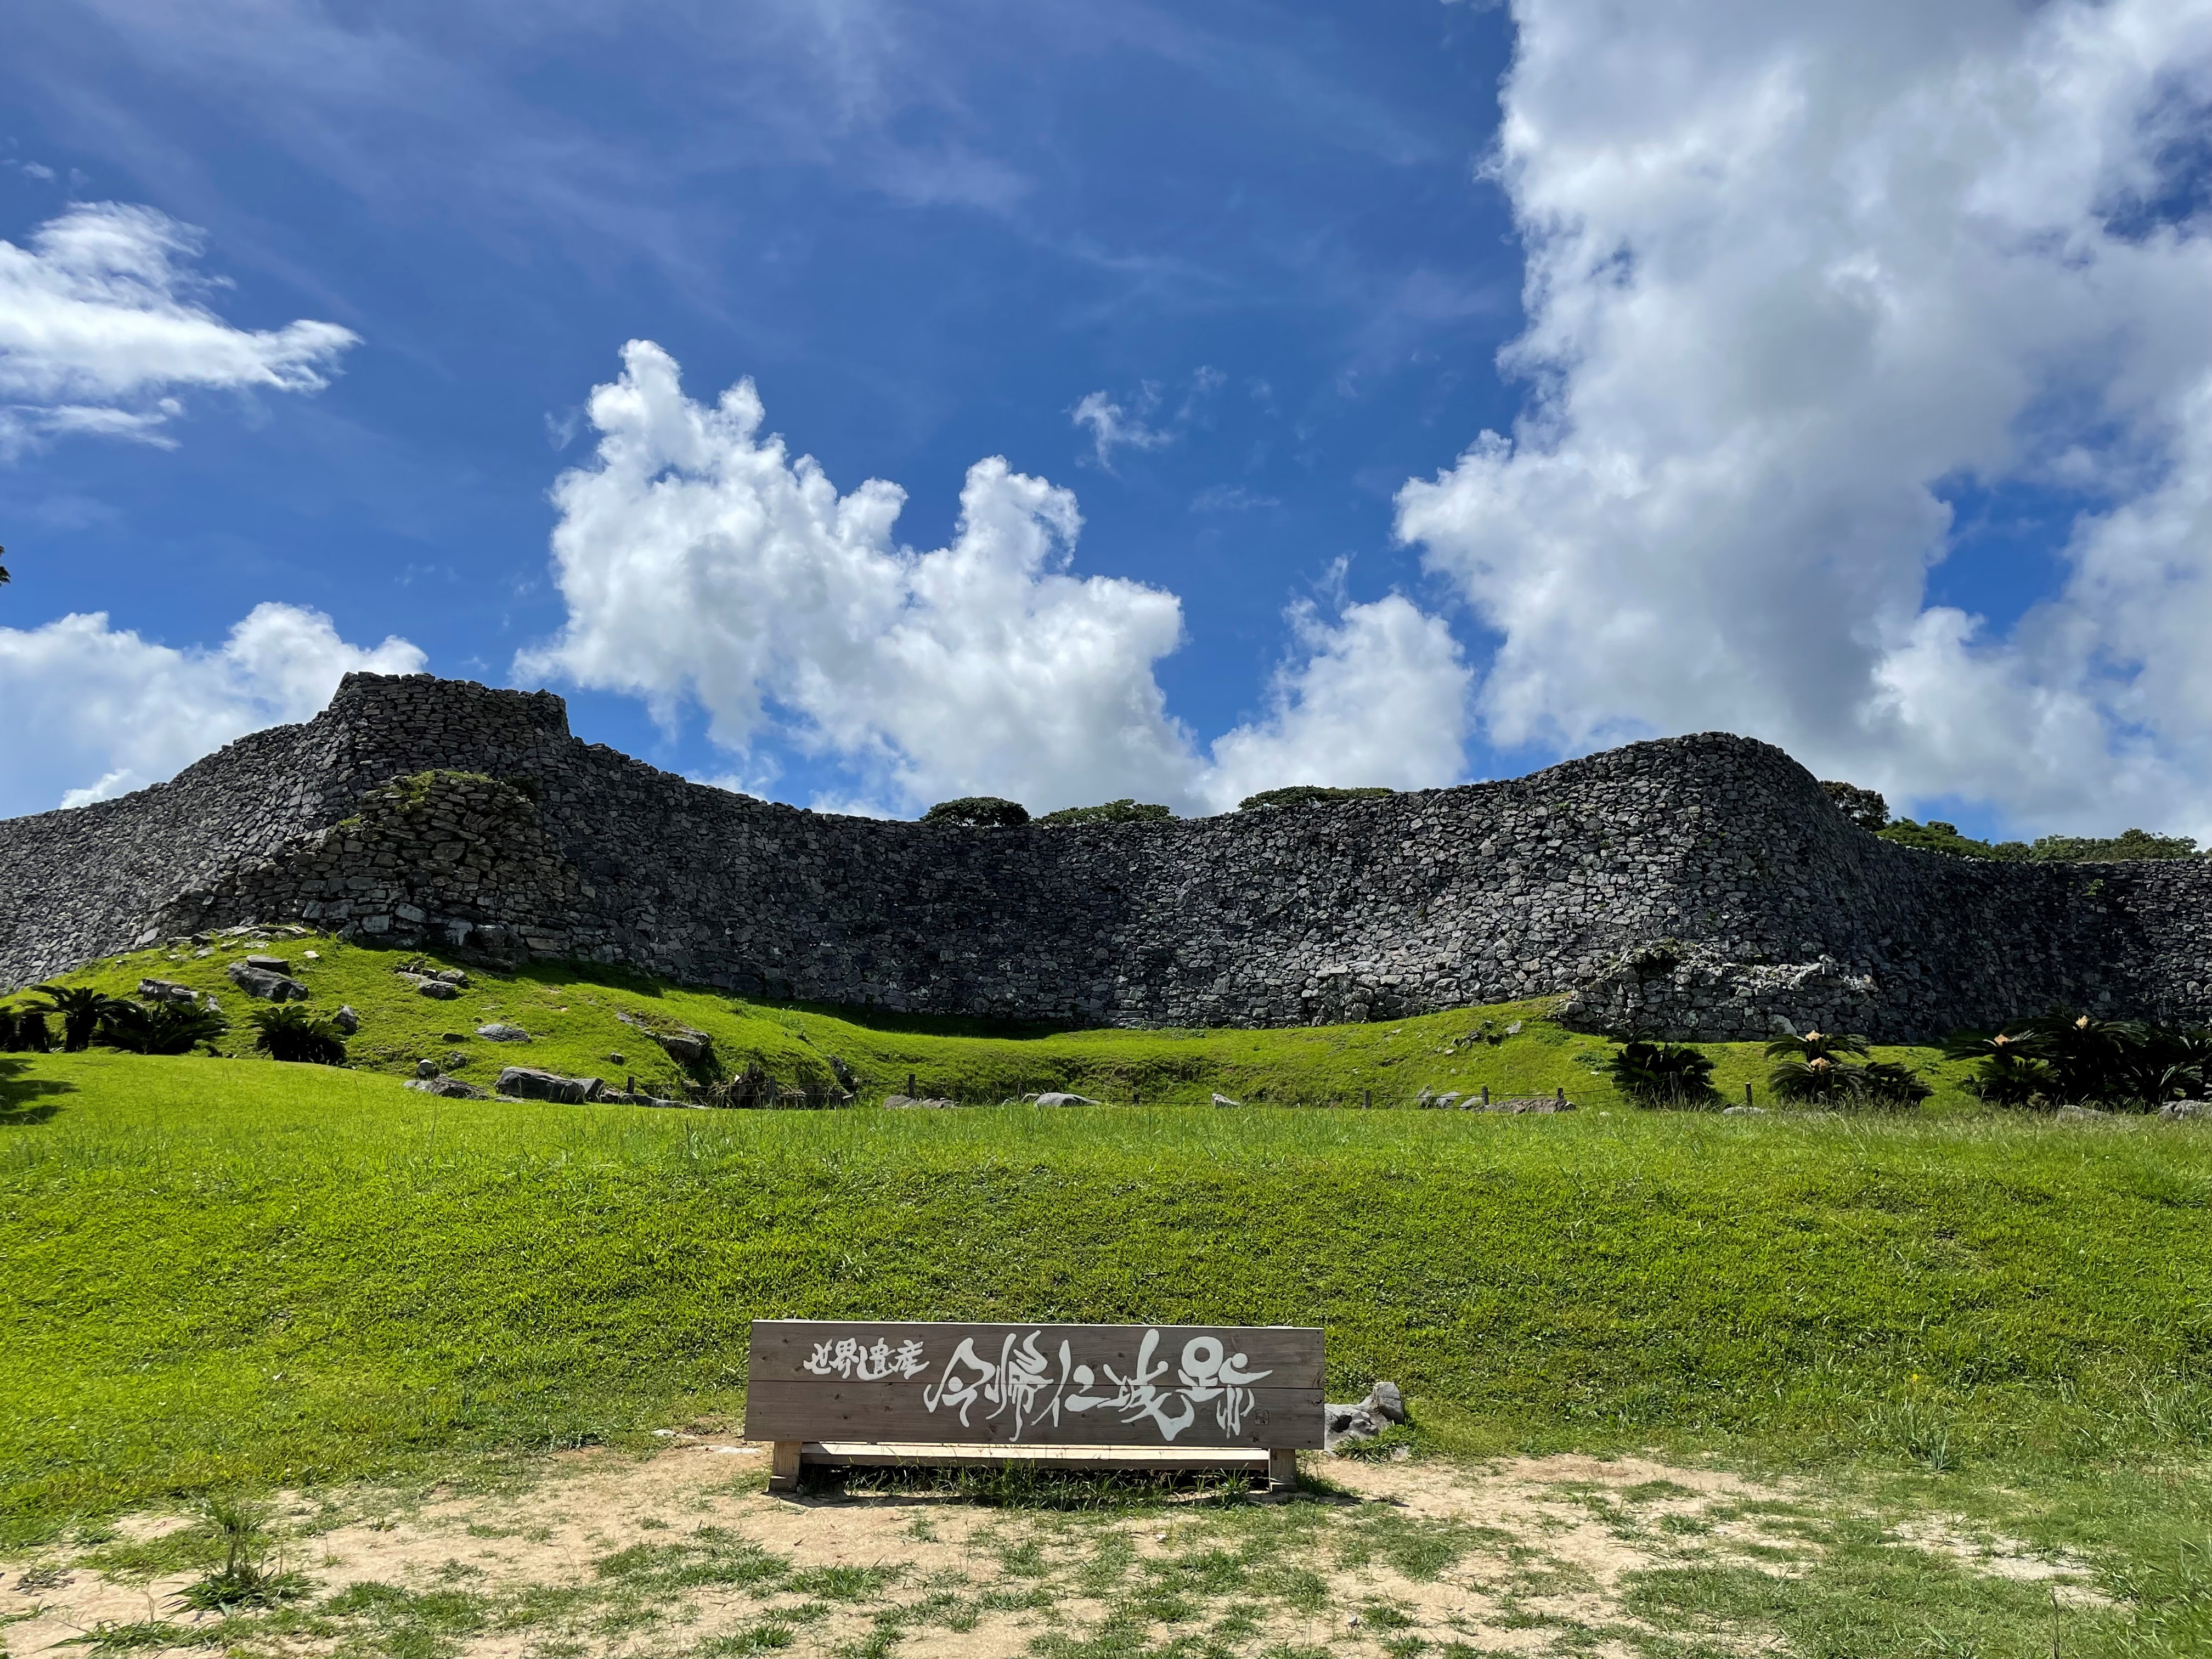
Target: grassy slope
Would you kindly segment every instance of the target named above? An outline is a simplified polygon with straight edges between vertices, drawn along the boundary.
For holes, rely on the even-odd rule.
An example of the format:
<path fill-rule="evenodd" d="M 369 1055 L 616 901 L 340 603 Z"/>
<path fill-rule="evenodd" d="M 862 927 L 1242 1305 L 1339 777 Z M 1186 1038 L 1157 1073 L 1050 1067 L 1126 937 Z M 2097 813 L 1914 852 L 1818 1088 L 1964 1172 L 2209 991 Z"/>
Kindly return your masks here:
<path fill-rule="evenodd" d="M 2072 1126 L 1940 1115 L 1864 1122 L 1604 1112 L 1541 1118 L 1346 1111 L 689 1113 L 434 1099 L 381 1076 L 239 1060 L 91 1054 L 0 1060 L 0 1534 L 37 1535 L 66 1517 L 216 1486 L 367 1475 L 449 1449 L 628 1436 L 685 1410 L 729 1410 L 739 1390 L 746 1320 L 773 1314 L 1326 1323 L 1339 1396 L 1385 1375 L 1407 1383 L 1429 1421 L 1460 1445 L 1733 1443 L 1775 1454 L 2069 1455 L 2149 1450 L 2199 1455 L 2212 1437 L 2212 1137 L 2194 1126 L 2130 1121 Z"/>
<path fill-rule="evenodd" d="M 207 957 L 161 946 L 127 955 L 66 979 L 126 995 L 149 975 L 217 994 L 234 1018 L 255 1004 L 224 976 L 228 963 L 259 951 L 285 956 L 313 992 L 309 1006 L 325 1012 L 351 1005 L 364 1021 L 351 1056 L 362 1067 L 410 1076 L 417 1059 L 462 1055 L 454 1075 L 488 1084 L 503 1064 L 521 1063 L 668 1090 L 683 1072 L 617 1012 L 708 1032 L 722 1065 L 735 1072 L 756 1058 L 784 1083 L 830 1085 L 832 1054 L 859 1072 L 865 1102 L 904 1089 L 909 1073 L 923 1093 L 981 1104 L 1066 1087 L 1116 1103 L 1205 1104 L 1214 1091 L 1252 1103 L 1357 1105 L 1370 1092 L 1376 1107 L 1408 1104 L 1421 1089 L 1548 1095 L 1561 1088 L 1584 1108 L 1622 1105 L 1591 1065 L 1609 1050 L 1603 1040 L 1570 1034 L 1544 1018 L 1545 1001 L 1369 1024 L 1261 1031 L 1088 1031 L 1020 1037 L 982 1036 L 954 1020 L 856 1024 L 822 1011 L 763 1004 L 565 964 L 538 963 L 517 976 L 471 972 L 476 983 L 454 1002 L 422 999 L 391 971 L 413 956 L 311 937 L 260 945 L 228 938 Z M 1934 1110 L 1972 1110 L 1976 1104 L 1959 1085 L 1968 1067 L 1942 1063 L 1932 1049 L 1881 1048 L 1877 1054 L 1919 1065 L 1939 1086 Z M 1717 1083 L 1731 1101 L 1751 1082 L 1763 1100 L 1765 1063 L 1754 1044 L 1714 1044 Z M 523 1027 L 533 1041 L 504 1045 L 475 1038 L 477 1026 L 496 1020 Z M 1500 1041 L 1464 1041 L 1484 1026 Z M 1518 1020 L 1521 1034 L 1501 1037 Z"/>

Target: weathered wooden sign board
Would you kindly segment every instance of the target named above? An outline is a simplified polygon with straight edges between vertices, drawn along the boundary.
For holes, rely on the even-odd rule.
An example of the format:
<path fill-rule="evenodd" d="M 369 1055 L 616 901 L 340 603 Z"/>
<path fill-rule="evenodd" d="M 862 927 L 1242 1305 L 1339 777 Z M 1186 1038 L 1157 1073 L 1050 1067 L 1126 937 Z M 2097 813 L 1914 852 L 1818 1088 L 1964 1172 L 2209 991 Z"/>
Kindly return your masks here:
<path fill-rule="evenodd" d="M 1295 1450 L 1322 1446 L 1324 1334 L 1319 1328 L 912 1322 L 754 1321 L 744 1433 L 776 1444 L 773 1489 L 789 1490 L 802 1463 L 957 1462 L 1027 1456 L 1062 1464 L 1153 1468 L 1265 1467 L 1276 1484 L 1295 1481 Z"/>

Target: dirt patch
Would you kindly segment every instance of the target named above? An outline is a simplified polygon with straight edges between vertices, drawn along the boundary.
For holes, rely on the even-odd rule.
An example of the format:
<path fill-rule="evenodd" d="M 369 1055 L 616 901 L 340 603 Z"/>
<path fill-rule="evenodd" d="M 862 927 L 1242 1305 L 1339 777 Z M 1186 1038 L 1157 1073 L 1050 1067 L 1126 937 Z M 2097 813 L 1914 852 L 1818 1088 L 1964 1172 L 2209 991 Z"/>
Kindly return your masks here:
<path fill-rule="evenodd" d="M 1640 1461 L 1560 1457 L 1480 1464 L 1309 1459 L 1323 1487 L 1283 1504 L 1215 1496 L 1083 1512 L 1003 1508 L 917 1492 L 779 1498 L 765 1493 L 765 1448 L 673 1434 L 666 1449 L 646 1458 L 602 1449 L 549 1458 L 516 1490 L 490 1493 L 352 1492 L 281 1500 L 273 1520 L 289 1560 L 312 1580 L 310 1592 L 283 1607 L 221 1619 L 179 1612 L 175 1598 L 197 1571 L 179 1565 L 131 1584 L 99 1569 L 96 1547 L 61 1548 L 11 1567 L 0 1597 L 10 1659 L 102 1652 L 191 1653 L 210 1646 L 274 1655 L 447 1654 L 466 1659 L 720 1659 L 752 1653 L 901 1655 L 931 1659 L 1151 1651 L 1187 1640 L 1190 1651 L 1393 1656 L 1413 1653 L 1589 1654 L 1628 1659 L 1656 1632 L 1627 1611 L 1627 1581 L 1653 1567 L 1704 1563 L 1796 1574 L 1820 1553 L 1799 1520 L 1801 1495 L 1715 1472 Z M 144 1540 L 185 1524 L 177 1517 L 137 1516 L 118 1534 Z M 1975 1558 L 1976 1571 L 2015 1558 L 2001 1552 Z M 1899 1540 L 1939 1548 L 1933 1532 Z"/>

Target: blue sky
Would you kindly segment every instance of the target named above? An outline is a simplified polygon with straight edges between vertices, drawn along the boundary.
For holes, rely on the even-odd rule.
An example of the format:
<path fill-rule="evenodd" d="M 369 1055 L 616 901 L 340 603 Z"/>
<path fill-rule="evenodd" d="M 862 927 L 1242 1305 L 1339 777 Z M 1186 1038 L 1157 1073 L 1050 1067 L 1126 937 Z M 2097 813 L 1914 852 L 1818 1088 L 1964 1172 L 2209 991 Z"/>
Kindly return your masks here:
<path fill-rule="evenodd" d="M 942 793 L 994 787 L 1044 807 L 1134 791 L 1201 811 L 1272 781 L 1434 783 L 1514 772 L 1623 738 L 1724 725 L 1983 830 L 2212 826 L 2208 712 L 2180 622 L 2203 608 L 2203 526 L 2179 507 L 2211 347 L 2180 319 L 2203 292 L 2201 8 L 1820 7 L 1747 28 L 1720 5 L 1670 4 L 1625 21 L 1594 3 L 931 3 L 155 5 L 87 0 L 16 10 L 0 28 L 0 234 L 19 251 L 88 204 L 143 209 L 180 228 L 160 296 L 248 337 L 308 320 L 351 333 L 280 383 L 103 360 L 102 428 L 14 335 L 18 439 L 0 466 L 0 532 L 16 579 L 0 602 L 40 715 L 7 749 L 6 811 L 143 783 L 258 720 L 297 717 L 390 636 L 437 672 L 561 689 L 582 736 L 796 802 L 909 813 Z M 664 454 L 567 509 L 551 494 L 564 471 L 599 468 L 589 396 L 650 340 L 702 405 L 749 377 L 765 410 L 740 496 L 697 471 L 672 530 L 652 483 L 686 466 Z M 846 637 L 796 626 L 793 565 L 830 557 L 813 521 L 732 550 L 724 526 L 784 486 L 754 449 L 772 431 L 846 495 L 877 477 L 907 499 L 837 603 Z M 959 550 L 963 477 L 990 456 L 1079 503 L 1079 538 L 1041 495 L 1019 506 L 1042 538 L 1026 570 L 933 601 L 900 550 Z M 2002 107 L 1960 183 L 1932 182 L 1954 130 L 1987 114 L 1990 73 L 2035 81 L 2044 105 Z M 2100 76 L 2094 27 L 2124 28 L 2154 19 L 2141 73 Z M 983 605 L 1036 654 L 1010 658 L 945 617 Z M 1060 567 L 1174 596 L 1172 616 L 1125 586 L 1037 597 Z M 264 647 L 224 648 L 242 618 L 269 605 Z M 1795 116 L 1759 112 L 1777 76 L 1795 76 Z M 892 673 L 865 636 L 903 617 Z M 96 612 L 107 632 L 39 635 L 66 616 Z M 1918 143 L 1897 112 L 1938 109 Z"/>

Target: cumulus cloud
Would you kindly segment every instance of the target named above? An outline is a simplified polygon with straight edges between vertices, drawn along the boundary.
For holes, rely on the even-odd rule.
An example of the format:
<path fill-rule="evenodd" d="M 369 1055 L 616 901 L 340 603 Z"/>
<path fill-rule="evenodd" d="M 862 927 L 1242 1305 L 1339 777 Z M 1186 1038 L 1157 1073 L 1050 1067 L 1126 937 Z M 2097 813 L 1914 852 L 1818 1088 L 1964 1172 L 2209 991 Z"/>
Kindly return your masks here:
<path fill-rule="evenodd" d="M 559 636 L 518 656 L 515 672 L 640 696 L 667 722 L 688 702 L 705 709 L 714 741 L 742 756 L 770 731 L 852 769 L 861 787 L 828 803 L 879 811 L 978 792 L 1009 795 L 1040 810 L 1129 795 L 1194 808 L 1275 783 L 1334 777 L 1348 767 L 1364 780 L 1449 781 L 1461 763 L 1433 731 L 1437 651 L 1450 647 L 1443 626 L 1399 598 L 1347 609 L 1334 625 L 1300 611 L 1298 648 L 1262 721 L 1224 739 L 1209 763 L 1167 708 L 1153 669 L 1183 638 L 1178 598 L 1135 581 L 1071 573 L 1081 520 L 1073 495 L 991 458 L 969 469 L 955 533 L 947 547 L 918 552 L 894 538 L 904 491 L 878 479 L 842 495 L 811 457 L 792 458 L 748 380 L 707 406 L 683 392 L 678 365 L 656 344 L 627 345 L 620 379 L 594 389 L 586 412 L 599 437 L 593 459 L 556 483 L 555 574 L 569 615 Z"/>
<path fill-rule="evenodd" d="M 39 228 L 24 247 L 0 240 L 0 455 L 15 453 L 54 435 L 104 435 L 168 447 L 174 442 L 165 428 L 183 407 L 173 393 L 185 387 L 303 392 L 320 389 L 356 336 L 333 323 L 300 320 L 270 331 L 235 328 L 205 303 L 217 283 L 190 268 L 202 248 L 201 233 L 150 208 L 112 203 L 80 204 Z"/>
<path fill-rule="evenodd" d="M 374 647 L 350 646 L 323 612 L 269 602 L 256 607 L 216 650 L 177 649 L 112 627 L 105 613 L 72 614 L 30 630 L 0 628 L 0 704 L 9 714 L 0 729 L 0 811 L 8 815 L 88 804 L 165 779 L 191 762 L 252 729 L 313 717 L 348 672 L 415 672 L 425 666 L 423 653 L 403 639 L 389 637 Z"/>
<path fill-rule="evenodd" d="M 2212 6 L 2204 0 L 1893 1 L 1743 9 L 1690 1 L 1624 9 L 1594 0 L 1517 0 L 1519 37 L 1494 167 L 1526 239 L 1528 331 L 1503 359 L 1534 391 L 1513 434 L 1485 433 L 1449 471 L 1401 491 L 1398 525 L 1500 635 L 1479 705 L 1493 739 L 1582 750 L 1635 735 L 1723 726 L 1770 737 L 1818 768 L 1910 798 L 1966 793 L 2045 825 L 2212 824 L 2212 226 L 2191 205 L 2202 158 L 2183 138 L 2212 112 Z M 1928 602 L 1929 572 L 1951 551 L 1949 494 L 1960 487 L 2054 492 L 2078 504 L 2061 585 L 2008 623 Z M 2040 582 L 2023 561 L 2016 592 Z"/>
<path fill-rule="evenodd" d="M 1308 600 L 1291 609 L 1296 650 L 1276 672 L 1266 715 L 1217 739 L 1201 789 L 1215 810 L 1228 810 L 1248 794 L 1289 782 L 1417 788 L 1453 783 L 1462 775 L 1470 723 L 1471 671 L 1445 623 L 1395 594 L 1372 603 L 1346 605 L 1333 624 Z"/>

